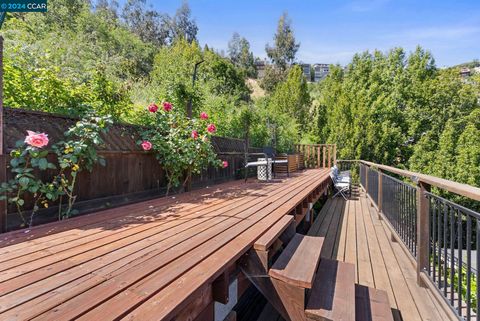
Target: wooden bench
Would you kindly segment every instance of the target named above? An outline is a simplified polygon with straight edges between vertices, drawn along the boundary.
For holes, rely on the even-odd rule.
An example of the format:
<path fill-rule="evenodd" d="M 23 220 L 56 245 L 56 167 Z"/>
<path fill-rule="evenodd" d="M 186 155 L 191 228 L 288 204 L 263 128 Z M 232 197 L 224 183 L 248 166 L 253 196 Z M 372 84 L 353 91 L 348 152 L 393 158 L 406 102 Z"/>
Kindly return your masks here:
<path fill-rule="evenodd" d="M 276 291 L 284 307 L 284 311 L 287 315 L 286 319 L 295 320 L 305 320 L 305 304 L 307 295 L 306 291 L 313 286 L 318 265 L 323 242 L 323 238 L 296 234 L 269 271 L 270 277 Z"/>

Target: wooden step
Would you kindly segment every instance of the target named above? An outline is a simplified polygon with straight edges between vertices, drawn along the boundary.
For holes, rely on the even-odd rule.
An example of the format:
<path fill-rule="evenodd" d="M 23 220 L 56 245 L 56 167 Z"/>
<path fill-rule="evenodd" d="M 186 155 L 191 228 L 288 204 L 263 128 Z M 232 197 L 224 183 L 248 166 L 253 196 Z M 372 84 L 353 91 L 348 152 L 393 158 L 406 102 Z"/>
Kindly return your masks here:
<path fill-rule="evenodd" d="M 254 243 L 254 250 L 260 250 L 265 251 L 269 250 L 275 241 L 279 239 L 284 244 L 288 243 L 295 233 L 295 226 L 293 217 L 289 215 L 283 217 L 265 233 Z"/>
<path fill-rule="evenodd" d="M 310 297 L 305 310 L 307 320 L 336 321 L 344 320 L 346 321 L 355 320 L 355 266 L 351 264 L 322 258 L 317 273 L 313 288 L 310 293 Z"/>
<path fill-rule="evenodd" d="M 311 289 L 315 278 L 315 274 L 317 269 L 321 250 L 324 238 L 318 237 L 308 236 L 297 234 L 295 235 L 273 265 L 268 274 L 273 278 L 280 280 L 290 285 L 306 289 Z"/>
<path fill-rule="evenodd" d="M 356 321 L 392 321 L 394 320 L 390 305 L 388 298 L 388 294 L 384 291 L 361 285 L 355 284 L 355 293 Z"/>

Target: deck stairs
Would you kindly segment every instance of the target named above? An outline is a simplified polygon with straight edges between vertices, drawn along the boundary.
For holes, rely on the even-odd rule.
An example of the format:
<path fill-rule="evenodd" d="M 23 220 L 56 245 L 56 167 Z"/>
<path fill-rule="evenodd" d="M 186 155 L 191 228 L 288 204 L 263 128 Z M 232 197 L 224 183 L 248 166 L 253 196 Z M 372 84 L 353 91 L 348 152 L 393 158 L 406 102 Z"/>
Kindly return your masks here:
<path fill-rule="evenodd" d="M 282 317 L 286 321 L 393 321 L 392 313 L 386 292 L 360 285 L 355 283 L 355 268 L 352 264 L 320 257 L 324 237 L 310 236 L 295 233 L 295 219 L 291 216 L 285 216 L 257 241 L 241 265 L 244 273 Z"/>

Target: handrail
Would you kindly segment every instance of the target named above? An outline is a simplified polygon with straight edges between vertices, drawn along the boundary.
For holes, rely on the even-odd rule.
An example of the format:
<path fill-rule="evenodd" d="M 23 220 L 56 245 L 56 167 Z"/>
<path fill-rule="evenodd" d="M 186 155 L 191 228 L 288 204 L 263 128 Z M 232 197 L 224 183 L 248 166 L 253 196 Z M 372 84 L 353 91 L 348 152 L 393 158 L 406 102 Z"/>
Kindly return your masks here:
<path fill-rule="evenodd" d="M 410 171 L 397 168 L 390 166 L 384 165 L 362 160 L 337 160 L 337 162 L 359 162 L 369 166 L 373 167 L 399 175 L 410 179 L 414 182 L 418 184 L 420 181 L 439 188 L 459 195 L 464 196 L 477 201 L 480 201 L 480 188 L 469 185 L 448 180 L 433 176 Z"/>

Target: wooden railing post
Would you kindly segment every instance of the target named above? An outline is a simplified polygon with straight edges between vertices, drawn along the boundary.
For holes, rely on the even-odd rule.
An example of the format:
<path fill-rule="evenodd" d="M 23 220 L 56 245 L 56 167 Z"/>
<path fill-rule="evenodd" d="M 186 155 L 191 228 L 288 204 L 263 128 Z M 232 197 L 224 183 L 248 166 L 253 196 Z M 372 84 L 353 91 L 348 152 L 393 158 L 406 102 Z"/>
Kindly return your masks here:
<path fill-rule="evenodd" d="M 430 191 L 430 185 L 419 180 L 417 187 L 417 283 L 421 286 L 425 286 L 421 279 L 421 273 L 427 270 L 429 262 L 429 226 L 430 216 L 429 201 L 425 193 Z"/>
<path fill-rule="evenodd" d="M 331 168 L 331 145 L 327 145 L 328 153 L 328 168 Z"/>
<path fill-rule="evenodd" d="M 317 167 L 320 168 L 321 166 L 320 155 L 321 157 L 320 146 L 317 146 Z"/>
<path fill-rule="evenodd" d="M 310 145 L 305 145 L 306 151 L 305 164 L 306 162 L 306 168 L 309 168 L 310 151 Z"/>
<path fill-rule="evenodd" d="M 326 147 L 327 146 L 323 145 L 323 168 L 325 168 L 326 164 Z"/>

